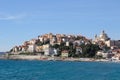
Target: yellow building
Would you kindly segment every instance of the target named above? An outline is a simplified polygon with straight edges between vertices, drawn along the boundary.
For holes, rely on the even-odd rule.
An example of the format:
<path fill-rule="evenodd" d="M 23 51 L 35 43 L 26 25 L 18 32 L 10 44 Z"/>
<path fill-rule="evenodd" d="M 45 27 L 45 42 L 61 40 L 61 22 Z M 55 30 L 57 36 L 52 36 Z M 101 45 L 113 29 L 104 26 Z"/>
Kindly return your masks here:
<path fill-rule="evenodd" d="M 67 58 L 69 55 L 69 51 L 65 50 L 61 52 L 61 57 Z"/>
<path fill-rule="evenodd" d="M 36 46 L 36 52 L 43 52 L 43 46 Z"/>

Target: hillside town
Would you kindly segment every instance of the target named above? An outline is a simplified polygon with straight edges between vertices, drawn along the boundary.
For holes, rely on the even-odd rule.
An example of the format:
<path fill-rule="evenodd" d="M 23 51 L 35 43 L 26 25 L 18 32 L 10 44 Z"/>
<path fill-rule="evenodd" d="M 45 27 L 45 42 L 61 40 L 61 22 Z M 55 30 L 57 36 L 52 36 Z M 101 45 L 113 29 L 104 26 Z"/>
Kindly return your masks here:
<path fill-rule="evenodd" d="M 52 33 L 40 35 L 35 39 L 32 39 L 28 41 L 25 41 L 22 45 L 16 46 L 11 49 L 9 54 L 14 55 L 37 55 L 44 56 L 55 57 L 70 58 L 68 57 L 77 58 L 90 58 L 105 59 L 116 60 L 120 60 L 120 40 L 111 40 L 105 32 L 106 31 L 102 31 L 100 35 L 95 35 L 95 38 L 93 39 L 89 39 L 84 36 L 80 35 L 74 35 L 58 34 L 52 34 Z"/>

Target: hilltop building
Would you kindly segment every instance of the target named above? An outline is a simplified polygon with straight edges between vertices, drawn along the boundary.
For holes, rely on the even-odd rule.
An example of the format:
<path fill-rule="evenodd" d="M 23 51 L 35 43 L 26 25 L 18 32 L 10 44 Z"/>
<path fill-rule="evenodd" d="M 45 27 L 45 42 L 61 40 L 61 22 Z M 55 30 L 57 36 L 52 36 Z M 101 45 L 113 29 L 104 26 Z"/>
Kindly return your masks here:
<path fill-rule="evenodd" d="M 111 40 L 105 32 L 106 31 L 102 31 L 102 32 L 99 36 L 95 35 L 95 39 L 93 40 L 93 44 L 97 44 L 101 46 L 106 45 L 106 46 L 111 48 L 116 47 L 120 47 L 120 40 Z"/>

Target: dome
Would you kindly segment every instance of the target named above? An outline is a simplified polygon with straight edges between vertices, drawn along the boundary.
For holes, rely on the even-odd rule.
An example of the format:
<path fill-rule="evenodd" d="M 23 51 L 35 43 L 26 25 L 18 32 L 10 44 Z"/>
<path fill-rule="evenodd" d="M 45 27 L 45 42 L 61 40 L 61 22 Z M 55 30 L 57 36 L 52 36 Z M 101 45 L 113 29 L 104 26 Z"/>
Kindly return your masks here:
<path fill-rule="evenodd" d="M 105 32 L 103 30 L 102 33 L 101 33 L 99 38 L 104 41 L 109 40 L 109 38 Z"/>

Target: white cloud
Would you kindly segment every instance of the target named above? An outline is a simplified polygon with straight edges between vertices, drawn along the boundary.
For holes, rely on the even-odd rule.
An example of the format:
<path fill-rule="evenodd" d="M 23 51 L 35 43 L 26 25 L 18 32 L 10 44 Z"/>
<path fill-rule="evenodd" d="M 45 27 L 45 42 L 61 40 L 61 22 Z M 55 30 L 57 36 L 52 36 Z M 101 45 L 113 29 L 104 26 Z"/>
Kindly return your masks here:
<path fill-rule="evenodd" d="M 16 20 L 24 18 L 26 15 L 27 14 L 22 14 L 14 15 L 10 15 L 6 14 L 8 15 L 4 14 L 0 14 L 0 20 Z"/>

